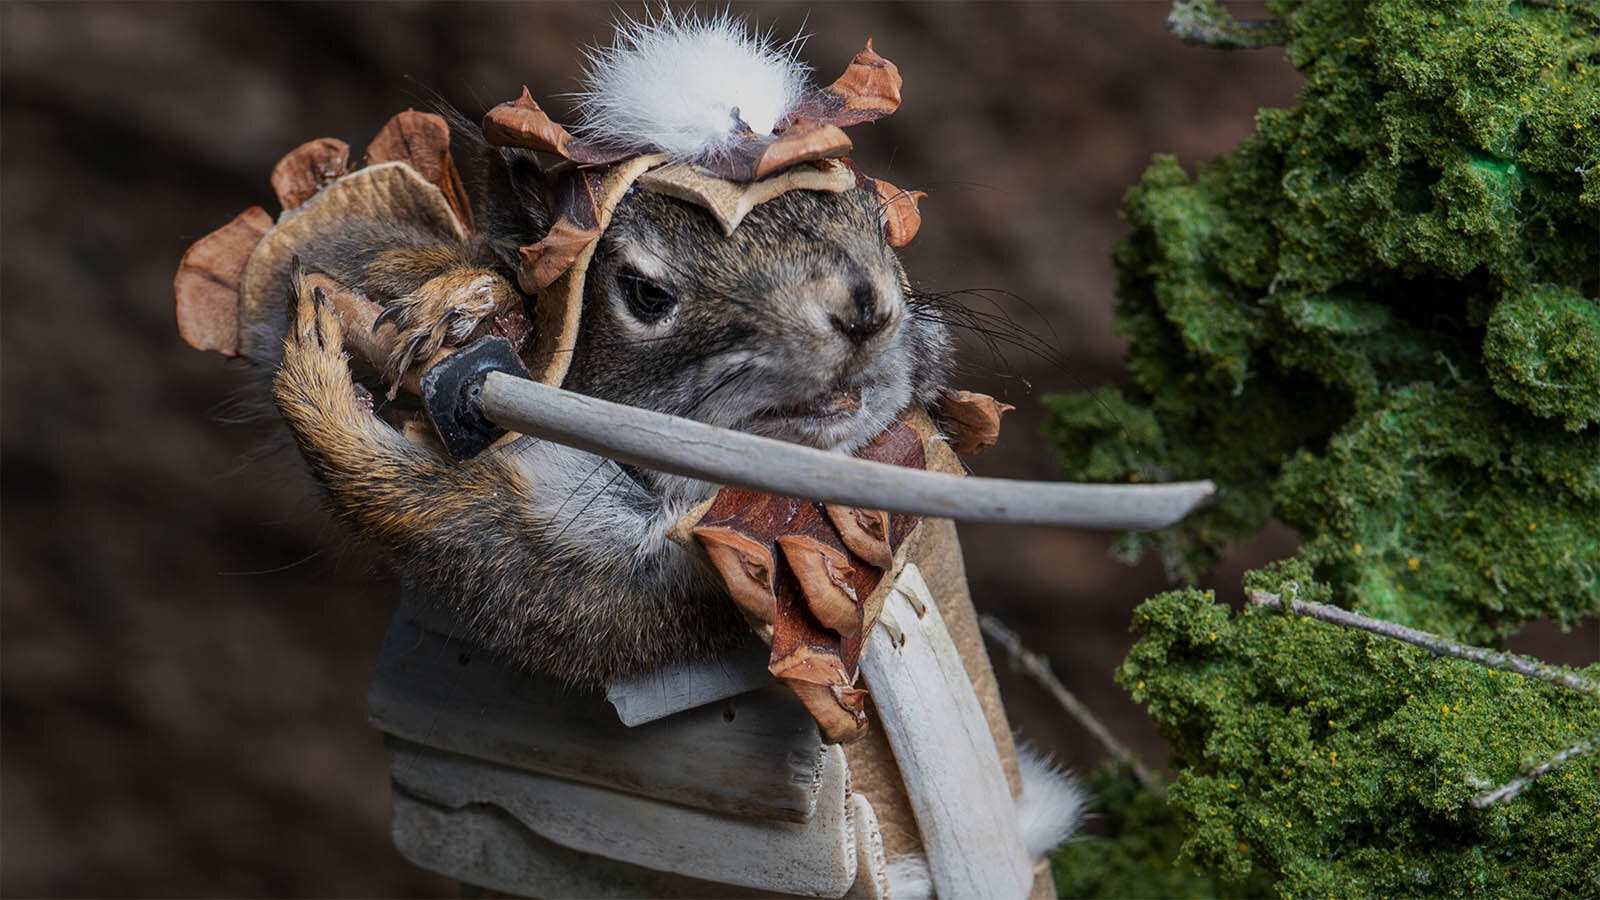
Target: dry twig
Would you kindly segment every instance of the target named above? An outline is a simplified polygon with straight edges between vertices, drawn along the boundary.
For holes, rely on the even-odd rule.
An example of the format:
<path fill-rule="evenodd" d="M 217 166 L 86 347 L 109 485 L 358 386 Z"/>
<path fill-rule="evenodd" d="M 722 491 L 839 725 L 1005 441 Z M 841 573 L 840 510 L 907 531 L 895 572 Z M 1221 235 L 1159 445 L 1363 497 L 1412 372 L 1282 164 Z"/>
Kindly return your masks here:
<path fill-rule="evenodd" d="M 872 462 L 583 395 L 498 371 L 489 371 L 483 383 L 482 408 L 487 418 L 503 427 L 603 455 L 624 463 L 779 495 L 892 512 L 962 520 L 1064 525 L 1112 530 L 1151 530 L 1169 525 L 1210 501 L 1216 489 L 1211 481 L 1140 484 L 1047 483 L 961 476 Z"/>
<path fill-rule="evenodd" d="M 1255 20 L 1238 20 L 1212 0 L 1175 0 L 1166 22 L 1167 29 L 1186 43 L 1197 44 L 1224 49 L 1256 49 L 1284 44 L 1286 40 L 1284 24 L 1275 19 Z"/>
<path fill-rule="evenodd" d="M 1127 746 L 1120 742 L 1098 718 L 1053 674 L 1047 659 L 1027 649 L 1017 633 L 992 616 L 985 614 L 979 616 L 980 628 L 987 637 L 1006 650 L 1013 669 L 1020 668 L 1042 686 L 1069 715 L 1101 742 L 1113 759 L 1129 768 L 1137 780 L 1148 790 L 1157 795 L 1164 795 L 1165 787 L 1161 780 L 1150 771 Z"/>
<path fill-rule="evenodd" d="M 1526 787 L 1573 759 L 1592 751 L 1600 742 L 1600 732 L 1564 750 L 1500 787 L 1473 798 L 1472 805 L 1480 810 L 1496 803 L 1508 802 L 1519 796 Z"/>
<path fill-rule="evenodd" d="M 1582 694 L 1600 697 L 1600 686 L 1564 668 L 1521 656 L 1463 644 L 1443 637 L 1387 621 L 1375 619 L 1330 605 L 1293 600 L 1287 601 L 1269 592 L 1251 591 L 1247 599 L 1253 604 L 1273 609 L 1284 609 L 1286 605 L 1292 612 L 1335 625 L 1364 631 L 1417 646 L 1437 656 L 1450 656 L 1492 668 L 1542 680 Z"/>
<path fill-rule="evenodd" d="M 1581 694 L 1600 698 L 1600 686 L 1568 670 L 1528 658 L 1464 644 L 1436 635 L 1327 605 L 1294 600 L 1286 601 L 1268 592 L 1252 591 L 1247 598 L 1252 604 L 1274 609 L 1285 609 L 1338 626 L 1361 630 L 1423 648 L 1436 656 L 1451 656 L 1491 668 L 1541 680 Z M 1526 787 L 1573 759 L 1593 751 L 1600 742 L 1600 734 L 1596 734 L 1560 752 L 1498 788 L 1479 795 L 1472 800 L 1472 806 L 1480 809 L 1517 798 Z"/>

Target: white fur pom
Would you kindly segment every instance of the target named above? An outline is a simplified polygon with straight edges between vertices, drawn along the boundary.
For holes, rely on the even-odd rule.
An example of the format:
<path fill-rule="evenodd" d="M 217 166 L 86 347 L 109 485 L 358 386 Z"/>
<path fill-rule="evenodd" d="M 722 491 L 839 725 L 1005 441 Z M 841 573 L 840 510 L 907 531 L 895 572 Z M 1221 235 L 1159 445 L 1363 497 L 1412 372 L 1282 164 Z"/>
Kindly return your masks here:
<path fill-rule="evenodd" d="M 1041 752 L 1020 741 L 1016 748 L 1022 788 L 1017 810 L 1022 835 L 1032 858 L 1039 860 L 1072 835 L 1081 820 L 1086 799 L 1084 793 L 1075 780 Z"/>
<path fill-rule="evenodd" d="M 1049 758 L 1031 746 L 1017 741 L 1017 759 L 1022 789 L 1016 808 L 1019 829 L 1031 859 L 1041 860 L 1075 832 L 1082 818 L 1086 797 L 1074 778 L 1063 771 Z M 896 898 L 908 897 L 922 900 L 933 896 L 933 884 L 926 857 L 920 853 L 899 855 L 890 860 L 888 868 L 889 896 Z"/>
<path fill-rule="evenodd" d="M 796 59 L 800 37 L 776 46 L 749 32 L 743 22 L 724 12 L 705 19 L 692 12 L 662 11 L 658 16 L 621 22 L 613 46 L 590 51 L 585 77 L 585 90 L 576 95 L 584 122 L 573 131 L 581 139 L 606 146 L 645 151 L 658 150 L 688 161 L 702 161 L 725 154 L 745 127 L 757 135 L 768 136 L 803 97 L 809 70 Z"/>
<path fill-rule="evenodd" d="M 920 853 L 899 855 L 889 862 L 887 873 L 888 895 L 893 900 L 930 900 L 934 895 L 933 885 L 925 856 Z"/>

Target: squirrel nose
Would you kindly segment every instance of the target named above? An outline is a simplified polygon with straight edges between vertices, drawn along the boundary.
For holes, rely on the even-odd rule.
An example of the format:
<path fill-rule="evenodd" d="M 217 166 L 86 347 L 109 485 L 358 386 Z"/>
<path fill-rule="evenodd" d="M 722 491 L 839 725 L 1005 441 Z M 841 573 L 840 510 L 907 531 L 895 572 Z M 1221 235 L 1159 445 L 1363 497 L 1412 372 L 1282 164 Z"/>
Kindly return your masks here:
<path fill-rule="evenodd" d="M 864 344 L 884 329 L 891 319 L 889 312 L 878 309 L 877 292 L 870 284 L 862 281 L 851 287 L 849 309 L 830 315 L 830 322 L 835 330 L 857 347 Z"/>

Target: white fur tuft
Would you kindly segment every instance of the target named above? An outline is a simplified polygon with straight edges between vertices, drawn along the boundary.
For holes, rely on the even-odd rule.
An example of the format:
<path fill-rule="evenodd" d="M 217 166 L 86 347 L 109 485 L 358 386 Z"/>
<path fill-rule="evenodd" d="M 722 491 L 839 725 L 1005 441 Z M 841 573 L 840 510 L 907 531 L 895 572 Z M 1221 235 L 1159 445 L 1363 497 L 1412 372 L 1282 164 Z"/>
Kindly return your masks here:
<path fill-rule="evenodd" d="M 1045 755 L 1029 745 L 1020 742 L 1016 746 L 1022 789 L 1017 808 L 1021 832 L 1031 857 L 1037 860 L 1043 857 L 1072 835 L 1082 818 L 1086 797 L 1077 782 Z"/>
<path fill-rule="evenodd" d="M 1031 859 L 1040 860 L 1075 833 L 1083 815 L 1086 796 L 1075 780 L 1041 752 L 1018 740 L 1016 748 L 1022 790 L 1016 808 L 1019 829 Z M 920 899 L 933 897 L 933 884 L 926 857 L 921 852 L 896 856 L 888 864 L 889 897 L 898 898 L 907 897 Z"/>
<path fill-rule="evenodd" d="M 899 855 L 889 862 L 887 870 L 888 896 L 894 900 L 931 900 L 934 895 L 934 889 L 926 859 L 922 853 Z"/>
<path fill-rule="evenodd" d="M 572 130 L 583 141 L 638 151 L 661 151 L 683 160 L 702 161 L 726 154 L 744 125 L 757 135 L 768 136 L 805 93 L 809 69 L 796 59 L 801 37 L 776 46 L 725 11 L 706 18 L 692 12 L 675 13 L 664 8 L 658 15 L 621 21 L 613 46 L 589 51 L 584 90 L 576 95 L 584 123 Z"/>

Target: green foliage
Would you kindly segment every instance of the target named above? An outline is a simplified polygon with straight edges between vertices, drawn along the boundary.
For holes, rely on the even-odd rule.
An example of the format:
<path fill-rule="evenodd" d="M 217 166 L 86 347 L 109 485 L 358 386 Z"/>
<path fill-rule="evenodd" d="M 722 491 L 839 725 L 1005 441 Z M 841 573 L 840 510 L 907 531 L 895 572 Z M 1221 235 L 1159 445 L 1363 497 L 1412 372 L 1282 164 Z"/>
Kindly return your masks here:
<path fill-rule="evenodd" d="M 1473 642 L 1488 643 L 1535 617 L 1548 617 L 1565 627 L 1600 611 L 1600 457 L 1592 437 L 1561 430 L 1520 415 L 1503 416 L 1502 404 L 1484 385 L 1415 383 L 1387 391 L 1383 401 L 1344 425 L 1321 454 L 1303 453 L 1285 463 L 1279 486 L 1282 518 L 1307 526 L 1301 553 L 1363 613 Z"/>
<path fill-rule="evenodd" d="M 1125 538 L 1129 553 L 1158 549 L 1174 570 L 1190 578 L 1212 566 L 1226 542 L 1251 535 L 1275 516 L 1300 531 L 1307 557 L 1334 586 L 1337 602 L 1472 640 L 1492 640 L 1541 615 L 1566 623 L 1600 613 L 1595 492 L 1600 470 L 1600 2 L 1274 1 L 1291 61 L 1306 77 L 1298 105 L 1259 113 L 1255 135 L 1191 179 L 1171 158 L 1158 157 L 1126 200 L 1129 237 L 1115 250 L 1119 276 L 1118 332 L 1129 340 L 1128 387 L 1048 400 L 1053 415 L 1046 432 L 1070 477 L 1110 481 L 1212 477 L 1222 488 L 1215 508 L 1163 534 Z"/>
<path fill-rule="evenodd" d="M 1523 407 L 1542 417 L 1562 419 L 1569 430 L 1578 431 L 1600 421 L 1600 356 L 1592 352 L 1600 343 L 1600 301 L 1583 297 L 1568 288 L 1546 286 L 1508 298 L 1496 306 L 1488 324 L 1484 347 L 1485 362 L 1496 393 L 1507 401 Z"/>
<path fill-rule="evenodd" d="M 1256 877 L 1241 885 L 1227 884 L 1178 859 L 1187 831 L 1185 823 L 1164 798 L 1147 790 L 1126 770 L 1109 765 L 1089 774 L 1082 783 L 1092 797 L 1090 809 L 1104 833 L 1100 838 L 1070 840 L 1052 855 L 1052 869 L 1058 894 L 1063 897 L 1202 898 L 1262 897 L 1271 892 L 1271 878 Z"/>
<path fill-rule="evenodd" d="M 1128 386 L 1050 400 L 1047 434 L 1070 477 L 1107 482 L 1213 478 L 1221 488 L 1215 507 L 1164 533 L 1123 538 L 1120 553 L 1161 552 L 1170 569 L 1189 578 L 1212 567 L 1224 546 L 1279 518 L 1303 538 L 1298 558 L 1247 576 L 1246 587 L 1345 607 L 1473 643 L 1493 643 L 1539 617 L 1569 626 L 1600 611 L 1600 1 L 1268 0 L 1290 60 L 1306 77 L 1297 106 L 1259 112 L 1255 134 L 1191 178 L 1172 158 L 1158 156 L 1125 201 L 1130 234 L 1118 247 L 1118 332 L 1129 340 Z M 1108 813 L 1107 838 L 1065 848 L 1055 862 L 1064 894 L 1600 897 L 1600 751 L 1568 760 L 1512 801 L 1477 809 L 1472 799 L 1600 733 L 1597 698 L 1256 606 L 1236 615 L 1194 589 L 1154 597 L 1135 613 L 1141 638 L 1118 674 L 1170 743 L 1177 776 L 1165 801 L 1101 776 L 1094 784 Z M 1178 10 L 1190 34 L 1238 45 L 1254 37 L 1210 0 L 1192 0 Z"/>
<path fill-rule="evenodd" d="M 1582 897 L 1600 891 L 1600 753 L 1578 758 L 1534 783 L 1515 801 L 1477 810 L 1470 801 L 1548 757 L 1600 732 L 1600 702 L 1570 690 L 1423 651 L 1391 640 L 1253 606 L 1236 615 L 1205 593 L 1189 589 L 1157 596 L 1139 608 L 1134 623 L 1143 636 L 1119 671 L 1118 680 L 1148 707 L 1180 771 L 1169 792 L 1171 806 L 1187 823 L 1180 856 L 1231 886 L 1267 876 L 1282 896 L 1362 897 L 1405 896 Z M 1332 592 L 1298 560 L 1247 575 L 1248 588 L 1320 602 Z"/>

